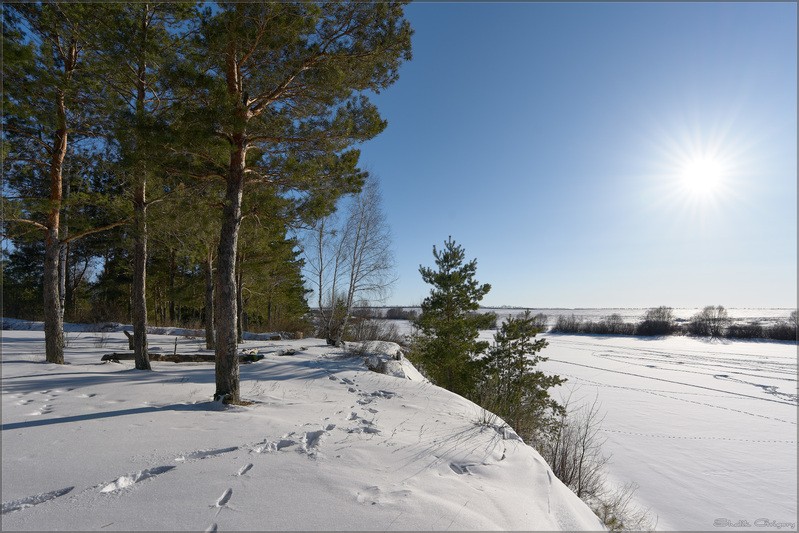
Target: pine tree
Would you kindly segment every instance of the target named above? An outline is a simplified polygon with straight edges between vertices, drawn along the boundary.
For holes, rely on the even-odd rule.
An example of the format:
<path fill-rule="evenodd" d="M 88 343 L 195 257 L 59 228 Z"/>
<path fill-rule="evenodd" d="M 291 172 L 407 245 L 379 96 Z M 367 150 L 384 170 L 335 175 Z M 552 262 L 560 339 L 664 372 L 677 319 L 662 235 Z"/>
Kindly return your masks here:
<path fill-rule="evenodd" d="M 544 339 L 534 340 L 539 330 L 535 322 L 535 317 L 528 311 L 516 318 L 510 317 L 502 323 L 499 330 L 494 337 L 494 343 L 481 363 L 482 368 L 478 394 L 480 406 L 498 415 L 511 425 L 517 433 L 528 439 L 536 432 L 548 428 L 554 421 L 553 415 L 561 413 L 561 407 L 549 396 L 548 389 L 561 384 L 566 380 L 556 375 L 547 375 L 537 369 L 537 365 L 548 359 L 538 354 L 549 344 Z"/>
<path fill-rule="evenodd" d="M 99 96 L 95 67 L 86 57 L 83 27 L 91 18 L 91 6 L 50 0 L 39 3 L 3 4 L 3 104 L 4 176 L 7 180 L 3 187 L 4 226 L 11 229 L 10 236 L 26 227 L 37 228 L 45 243 L 42 280 L 46 362 L 64 364 L 64 345 L 62 300 L 65 290 L 62 280 L 65 274 L 64 246 L 78 239 L 123 224 L 120 220 L 106 225 L 96 224 L 67 236 L 63 217 L 69 189 L 65 173 L 82 139 L 88 151 L 92 151 L 91 137 L 100 134 L 96 119 Z"/>
<path fill-rule="evenodd" d="M 477 264 L 475 259 L 465 263 L 465 250 L 450 238 L 444 243 L 444 247 L 440 252 L 434 245 L 433 252 L 437 270 L 421 266 L 419 270 L 424 281 L 433 286 L 431 293 L 422 303 L 420 315 L 414 324 L 420 332 L 415 338 L 411 357 L 419 364 L 434 383 L 466 397 L 473 396 L 480 374 L 480 364 L 477 358 L 489 347 L 487 342 L 478 340 L 479 331 L 486 321 L 477 312 L 479 303 L 491 288 L 489 284 L 479 284 L 475 277 Z"/>
<path fill-rule="evenodd" d="M 202 91 L 190 113 L 207 122 L 196 130 L 215 135 L 226 151 L 224 179 L 226 187 L 217 257 L 217 287 L 215 299 L 216 341 L 216 397 L 232 403 L 240 401 L 237 347 L 237 252 L 245 184 L 266 183 L 278 187 L 278 193 L 289 193 L 317 211 L 328 211 L 341 194 L 358 190 L 366 174 L 357 167 L 359 152 L 352 146 L 376 136 L 386 125 L 363 92 L 383 90 L 397 80 L 400 63 L 410 58 L 410 26 L 403 16 L 404 2 L 364 3 L 293 2 L 222 3 L 214 13 L 207 9 L 199 37 L 205 60 L 199 66 Z"/>

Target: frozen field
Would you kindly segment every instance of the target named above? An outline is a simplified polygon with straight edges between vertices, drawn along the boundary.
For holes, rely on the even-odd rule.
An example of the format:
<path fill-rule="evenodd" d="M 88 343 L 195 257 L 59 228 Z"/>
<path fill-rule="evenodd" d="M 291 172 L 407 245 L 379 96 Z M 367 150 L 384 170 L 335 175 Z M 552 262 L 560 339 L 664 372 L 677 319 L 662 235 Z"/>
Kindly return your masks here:
<path fill-rule="evenodd" d="M 572 394 L 572 401 L 591 402 L 597 396 L 606 415 L 603 425 L 607 451 L 612 454 L 609 473 L 617 481 L 639 483 L 638 500 L 659 516 L 658 530 L 715 530 L 717 524 L 749 521 L 750 529 L 760 529 L 767 523 L 790 523 L 795 530 L 797 517 L 797 344 L 773 342 L 713 342 L 684 337 L 669 337 L 649 340 L 638 338 L 565 335 L 544 335 L 551 344 L 543 353 L 550 358 L 542 369 L 569 378 L 561 393 Z"/>

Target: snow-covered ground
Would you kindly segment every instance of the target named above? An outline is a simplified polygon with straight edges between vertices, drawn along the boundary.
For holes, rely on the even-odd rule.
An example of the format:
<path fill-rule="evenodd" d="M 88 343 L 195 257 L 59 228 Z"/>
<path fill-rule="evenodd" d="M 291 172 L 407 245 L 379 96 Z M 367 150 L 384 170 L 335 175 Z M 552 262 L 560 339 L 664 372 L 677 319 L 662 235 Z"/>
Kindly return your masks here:
<path fill-rule="evenodd" d="M 508 431 L 479 424 L 483 414 L 474 404 L 425 381 L 406 367 L 410 380 L 367 371 L 362 358 L 331 348 L 318 339 L 286 341 L 249 341 L 243 346 L 266 354 L 260 362 L 241 366 L 242 396 L 254 403 L 245 407 L 227 407 L 208 401 L 214 390 L 213 364 L 153 362 L 154 372 L 135 371 L 130 363 L 100 363 L 101 354 L 127 350 L 127 341 L 117 326 L 104 333 L 71 325 L 64 366 L 43 363 L 43 333 L 35 329 L 2 331 L 2 530 L 491 530 L 598 530 L 602 526 L 589 509 L 554 476 L 538 454 Z M 153 350 L 180 352 L 202 352 L 203 339 L 153 334 L 148 337 Z"/>
<path fill-rule="evenodd" d="M 541 369 L 568 378 L 559 394 L 572 396 L 571 403 L 599 401 L 606 416 L 602 425 L 606 452 L 613 455 L 608 466 L 610 477 L 621 483 L 638 482 L 637 500 L 658 516 L 658 530 L 724 530 L 797 529 L 797 344 L 784 342 L 712 341 L 685 337 L 645 338 L 546 334 L 550 344 L 542 353 L 550 358 Z"/>

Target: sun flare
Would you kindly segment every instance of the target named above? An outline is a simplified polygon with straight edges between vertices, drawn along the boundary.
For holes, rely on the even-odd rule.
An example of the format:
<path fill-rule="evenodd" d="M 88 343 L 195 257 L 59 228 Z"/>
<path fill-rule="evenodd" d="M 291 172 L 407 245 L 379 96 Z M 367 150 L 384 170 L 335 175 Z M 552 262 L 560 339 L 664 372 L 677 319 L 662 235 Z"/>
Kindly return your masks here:
<path fill-rule="evenodd" d="M 724 168 L 721 162 L 715 158 L 702 156 L 693 158 L 685 163 L 680 174 L 680 179 L 685 190 L 695 195 L 702 196 L 710 195 L 717 191 L 723 181 L 724 173 Z"/>

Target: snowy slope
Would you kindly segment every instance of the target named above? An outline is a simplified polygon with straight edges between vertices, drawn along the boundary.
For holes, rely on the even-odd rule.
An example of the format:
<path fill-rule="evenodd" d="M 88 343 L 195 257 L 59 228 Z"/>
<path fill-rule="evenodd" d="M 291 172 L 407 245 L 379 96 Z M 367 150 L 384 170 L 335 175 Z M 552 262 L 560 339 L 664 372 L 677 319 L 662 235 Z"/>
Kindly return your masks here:
<path fill-rule="evenodd" d="M 135 371 L 130 363 L 99 363 L 102 353 L 127 350 L 123 334 L 72 330 L 64 366 L 43 363 L 43 334 L 39 331 L 2 331 L 2 530 L 511 530 L 599 530 L 603 527 L 587 507 L 555 478 L 536 451 L 522 443 L 514 434 L 476 424 L 481 414 L 478 406 L 423 380 L 409 367 L 406 379 L 366 371 L 362 357 L 353 357 L 316 340 L 246 342 L 245 349 L 257 348 L 267 354 L 263 361 L 241 366 L 242 394 L 254 404 L 246 407 L 225 407 L 207 400 L 214 390 L 213 364 L 154 362 L 154 372 Z M 202 351 L 201 339 L 151 335 L 152 347 L 171 353 L 178 338 L 178 352 Z M 297 355 L 278 355 L 291 347 Z"/>

